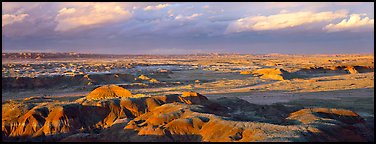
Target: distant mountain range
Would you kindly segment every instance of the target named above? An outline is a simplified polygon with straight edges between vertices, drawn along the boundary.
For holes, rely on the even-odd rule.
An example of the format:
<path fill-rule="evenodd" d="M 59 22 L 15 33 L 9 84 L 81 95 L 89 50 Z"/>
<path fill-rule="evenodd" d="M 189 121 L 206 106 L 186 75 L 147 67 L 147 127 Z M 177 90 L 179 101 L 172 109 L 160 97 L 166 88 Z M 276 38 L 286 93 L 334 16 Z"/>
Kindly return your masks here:
<path fill-rule="evenodd" d="M 108 54 L 87 54 L 83 53 L 67 52 L 12 52 L 10 53 L 2 53 L 2 59 L 50 59 L 69 58 L 116 58 L 135 57 L 141 56 L 146 57 L 144 56 L 161 57 L 167 56 L 171 57 L 176 56 L 182 56 L 180 55 L 130 55 L 122 54 L 124 55 Z M 189 54 L 185 56 L 204 56 L 223 55 L 233 55 L 234 53 L 221 54 L 217 53 L 211 53 L 207 54 Z"/>
<path fill-rule="evenodd" d="M 71 52 L 63 53 L 46 53 L 28 52 L 20 52 L 16 53 L 2 53 L 2 58 L 19 59 L 40 59 L 59 58 L 105 58 L 118 57 L 122 57 L 126 55 L 118 55 L 100 54 L 84 54 Z"/>

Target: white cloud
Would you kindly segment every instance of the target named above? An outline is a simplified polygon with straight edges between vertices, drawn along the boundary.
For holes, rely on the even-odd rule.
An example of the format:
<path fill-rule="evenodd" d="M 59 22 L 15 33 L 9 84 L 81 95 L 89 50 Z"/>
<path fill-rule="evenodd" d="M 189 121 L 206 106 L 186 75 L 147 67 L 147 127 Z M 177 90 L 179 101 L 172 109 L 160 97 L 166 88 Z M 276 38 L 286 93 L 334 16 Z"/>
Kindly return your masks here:
<path fill-rule="evenodd" d="M 203 15 L 200 13 L 194 13 L 196 14 L 192 14 L 192 15 L 187 17 L 187 19 L 192 20 L 190 19 L 195 19 L 193 18 Z"/>
<path fill-rule="evenodd" d="M 195 13 L 189 16 L 187 16 L 179 15 L 175 17 L 175 20 L 193 20 L 193 19 L 202 15 L 204 14 L 201 13 Z"/>
<path fill-rule="evenodd" d="M 174 14 L 173 10 L 170 10 L 167 12 L 168 16 L 173 17 L 174 15 Z"/>
<path fill-rule="evenodd" d="M 288 10 L 284 9 L 279 12 L 281 13 L 288 13 Z"/>
<path fill-rule="evenodd" d="M 145 11 L 155 10 L 159 10 L 164 8 L 170 6 L 170 4 L 159 4 L 155 6 L 152 6 L 150 5 L 144 8 Z"/>
<path fill-rule="evenodd" d="M 123 8 L 124 7 L 111 3 L 108 4 L 104 3 L 90 3 L 81 7 L 69 8 L 64 8 L 59 11 L 58 14 L 55 19 L 58 23 L 58 24 L 55 29 L 55 31 L 66 31 L 70 30 L 84 26 L 89 26 L 102 24 L 106 23 L 110 23 L 122 21 L 130 18 L 131 17 L 131 13 Z"/>
<path fill-rule="evenodd" d="M 329 32 L 346 31 L 344 30 L 356 31 L 360 31 L 368 29 L 373 29 L 374 21 L 374 19 L 371 19 L 368 17 L 361 18 L 361 15 L 365 16 L 367 14 L 352 14 L 349 19 L 344 19 L 340 22 L 336 24 L 330 24 L 326 25 L 323 29 L 328 31 Z"/>
<path fill-rule="evenodd" d="M 18 22 L 21 22 L 28 16 L 30 15 L 26 14 L 21 14 L 15 15 L 9 14 L 5 14 L 3 15 L 2 16 L 2 27 Z"/>
<path fill-rule="evenodd" d="M 344 10 L 340 10 L 342 11 L 330 12 L 331 11 L 317 13 L 309 11 L 294 12 L 288 13 L 281 13 L 273 15 L 267 16 L 260 16 L 248 17 L 240 19 L 230 24 L 227 29 L 227 32 L 234 32 L 251 31 L 255 31 L 274 30 L 294 27 L 306 24 L 326 21 L 330 21 L 335 19 L 342 18 L 346 17 L 346 16 L 348 12 Z"/>

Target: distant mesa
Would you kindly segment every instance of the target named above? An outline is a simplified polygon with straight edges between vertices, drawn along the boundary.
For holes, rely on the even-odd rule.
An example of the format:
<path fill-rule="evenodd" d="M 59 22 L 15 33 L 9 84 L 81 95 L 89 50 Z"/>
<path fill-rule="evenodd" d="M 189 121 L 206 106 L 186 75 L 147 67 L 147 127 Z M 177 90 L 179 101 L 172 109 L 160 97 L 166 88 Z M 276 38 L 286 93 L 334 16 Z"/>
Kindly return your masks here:
<path fill-rule="evenodd" d="M 169 70 L 161 69 L 158 71 L 156 72 L 159 73 L 163 73 L 168 74 L 172 74 L 173 72 Z"/>
<path fill-rule="evenodd" d="M 196 92 L 183 92 L 181 96 L 182 97 L 182 101 L 187 104 L 204 104 L 208 102 L 208 98 Z"/>
<path fill-rule="evenodd" d="M 332 66 L 330 67 L 310 67 L 302 69 L 296 72 L 296 73 L 303 74 L 308 74 L 325 73 L 332 73 L 349 74 L 354 74 L 361 73 L 374 72 L 374 67 L 372 66 Z"/>
<path fill-rule="evenodd" d="M 88 99 L 103 99 L 107 98 L 122 97 L 131 97 L 132 95 L 133 94 L 129 91 L 119 86 L 113 84 L 111 85 L 107 85 L 99 87 L 94 90 L 85 97 Z"/>
<path fill-rule="evenodd" d="M 296 78 L 300 78 L 306 76 L 318 76 L 324 74 L 354 74 L 361 73 L 374 72 L 374 67 L 372 66 L 332 66 L 328 67 L 310 67 L 304 68 L 292 73 L 289 72 L 279 68 L 270 68 L 258 69 L 251 72 L 254 76 L 258 76 L 263 79 L 282 80 L 286 80 Z M 247 74 L 250 72 L 246 71 L 241 71 L 240 74 Z"/>
<path fill-rule="evenodd" d="M 159 83 L 159 81 L 153 78 L 148 81 L 151 83 Z"/>
<path fill-rule="evenodd" d="M 250 71 L 240 71 L 240 74 L 244 75 L 248 75 L 253 73 Z"/>
<path fill-rule="evenodd" d="M 198 96 L 202 96 L 202 95 L 196 92 L 183 92 L 182 95 L 182 97 L 193 97 L 191 96 L 195 97 Z"/>
<path fill-rule="evenodd" d="M 150 78 L 144 75 L 140 75 L 138 78 L 138 79 L 143 81 L 147 81 L 151 83 L 160 83 L 157 79 L 153 78 Z"/>
<path fill-rule="evenodd" d="M 258 69 L 252 72 L 253 75 L 258 76 L 263 79 L 282 80 L 284 80 L 289 78 L 291 74 L 288 72 L 282 69 L 276 68 L 265 68 L 263 69 Z"/>
<path fill-rule="evenodd" d="M 345 68 L 343 69 L 349 72 L 348 73 L 352 74 L 356 74 L 359 72 L 352 66 L 348 66 Z"/>
<path fill-rule="evenodd" d="M 150 78 L 144 75 L 140 75 L 138 78 L 142 80 L 150 80 Z"/>

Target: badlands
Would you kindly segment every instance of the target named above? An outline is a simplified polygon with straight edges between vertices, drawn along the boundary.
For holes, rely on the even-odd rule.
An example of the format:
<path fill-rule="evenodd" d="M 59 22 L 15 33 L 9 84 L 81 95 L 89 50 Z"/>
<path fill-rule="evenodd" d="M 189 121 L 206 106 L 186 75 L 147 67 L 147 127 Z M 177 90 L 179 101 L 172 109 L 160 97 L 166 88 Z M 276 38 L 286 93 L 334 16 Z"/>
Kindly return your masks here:
<path fill-rule="evenodd" d="M 67 142 L 89 142 L 93 141 L 104 142 L 116 141 L 125 142 L 148 142 L 152 141 L 171 142 L 249 142 L 254 141 L 265 142 L 324 142 L 333 141 L 346 142 L 355 141 L 374 142 L 374 55 L 283 55 L 279 54 L 257 55 L 238 55 L 234 54 L 222 55 L 208 55 L 160 56 L 109 57 L 98 60 L 93 58 L 65 59 L 49 59 L 27 60 L 28 66 L 20 64 L 18 60 L 6 59 L 3 63 L 2 94 L 2 141 Z M 20 68 L 35 69 L 48 63 L 69 68 L 75 65 L 95 65 L 93 71 L 103 67 L 106 72 L 86 72 L 69 75 L 32 76 L 6 75 Z M 123 64 L 127 67 L 117 67 Z"/>

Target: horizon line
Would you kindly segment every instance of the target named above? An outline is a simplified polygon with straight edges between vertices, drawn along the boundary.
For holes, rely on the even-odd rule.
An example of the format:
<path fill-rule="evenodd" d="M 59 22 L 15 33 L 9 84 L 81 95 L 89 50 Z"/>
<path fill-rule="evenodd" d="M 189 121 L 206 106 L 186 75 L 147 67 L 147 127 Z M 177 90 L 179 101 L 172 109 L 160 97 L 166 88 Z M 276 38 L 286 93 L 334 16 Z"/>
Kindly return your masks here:
<path fill-rule="evenodd" d="M 176 55 L 354 55 L 358 54 L 363 55 L 374 55 L 374 52 L 354 53 L 305 53 L 307 54 L 299 53 L 255 53 L 246 53 L 226 52 L 202 52 L 198 53 L 180 54 L 113 54 L 99 53 L 95 53 L 75 52 L 42 52 L 34 51 L 32 52 L 28 51 L 10 52 L 6 52 L 2 51 L 2 54 L 19 53 L 39 53 L 54 54 L 59 53 L 64 54 L 64 53 L 68 54 L 70 53 L 79 54 L 98 55 L 104 55 L 123 56 L 148 56 L 157 55 L 161 56 Z"/>

